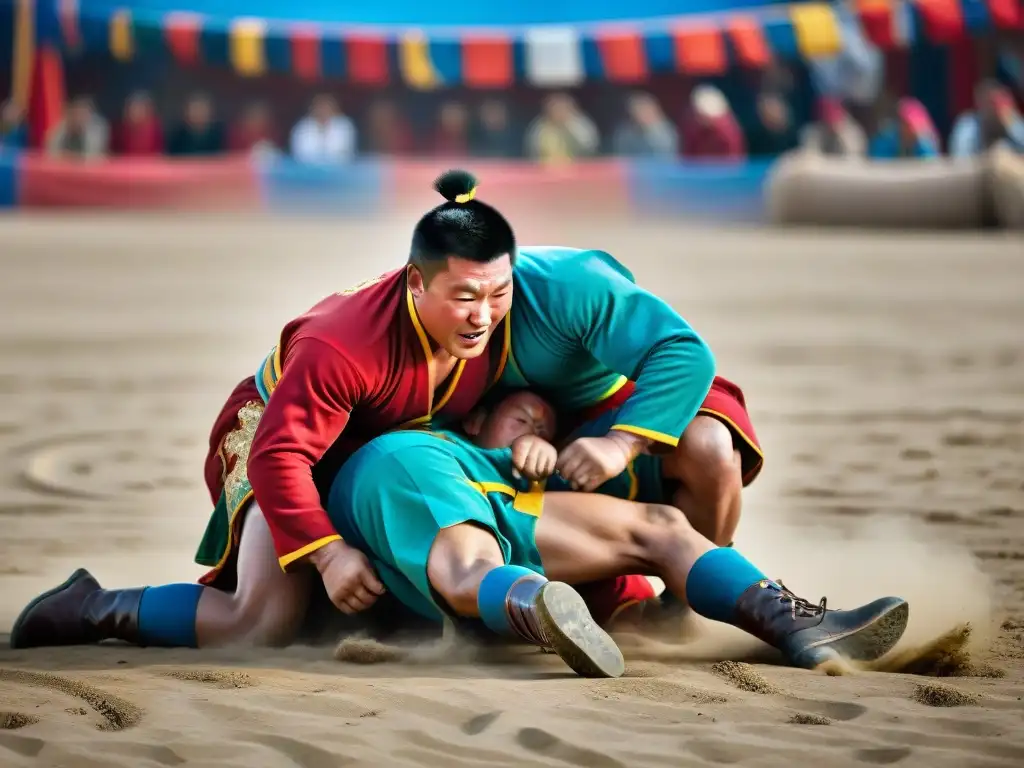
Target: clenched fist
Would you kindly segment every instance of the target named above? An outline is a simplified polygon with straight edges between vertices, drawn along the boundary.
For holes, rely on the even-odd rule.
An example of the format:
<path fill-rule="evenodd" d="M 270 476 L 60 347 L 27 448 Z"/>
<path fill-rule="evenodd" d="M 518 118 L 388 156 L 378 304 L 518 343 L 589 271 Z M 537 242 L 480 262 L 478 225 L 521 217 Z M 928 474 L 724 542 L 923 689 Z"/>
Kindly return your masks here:
<path fill-rule="evenodd" d="M 369 608 L 385 591 L 383 584 L 379 581 L 367 557 L 359 550 L 341 541 L 334 541 L 314 552 L 310 559 L 320 573 L 327 593 L 333 604 L 345 614 L 354 614 Z"/>
<path fill-rule="evenodd" d="M 517 438 L 512 444 L 512 459 L 514 468 L 523 476 L 532 481 L 544 480 L 554 472 L 557 459 L 557 451 L 548 441 L 536 435 L 528 434 Z"/>
<path fill-rule="evenodd" d="M 610 479 L 625 471 L 630 462 L 640 453 L 646 444 L 646 440 L 627 433 L 612 432 L 603 437 L 587 437 L 577 439 L 563 449 L 556 462 L 556 470 L 574 490 L 588 492 L 594 491 Z"/>

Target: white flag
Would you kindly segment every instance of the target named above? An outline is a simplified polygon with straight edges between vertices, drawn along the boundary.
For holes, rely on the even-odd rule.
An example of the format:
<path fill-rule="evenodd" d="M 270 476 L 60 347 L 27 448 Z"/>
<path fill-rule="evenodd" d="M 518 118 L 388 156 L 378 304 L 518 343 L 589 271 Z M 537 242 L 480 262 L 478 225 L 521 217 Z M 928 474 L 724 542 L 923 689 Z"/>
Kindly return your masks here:
<path fill-rule="evenodd" d="M 533 85 L 543 87 L 561 87 L 579 84 L 584 78 L 584 70 L 579 35 L 574 29 L 567 27 L 539 27 L 526 30 L 525 38 L 525 68 L 528 81 Z"/>

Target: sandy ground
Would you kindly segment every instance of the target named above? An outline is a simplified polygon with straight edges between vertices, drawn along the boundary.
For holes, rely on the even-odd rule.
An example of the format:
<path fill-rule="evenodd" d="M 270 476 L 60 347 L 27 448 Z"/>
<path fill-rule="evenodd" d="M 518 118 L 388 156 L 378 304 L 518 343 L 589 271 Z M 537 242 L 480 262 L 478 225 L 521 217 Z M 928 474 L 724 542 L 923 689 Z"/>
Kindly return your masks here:
<path fill-rule="evenodd" d="M 605 247 L 634 269 L 639 281 L 669 299 L 712 342 L 723 374 L 743 385 L 767 454 L 766 471 L 748 491 L 738 547 L 810 600 L 824 594 L 838 607 L 891 592 L 911 599 L 912 617 L 902 652 L 971 621 L 971 646 L 956 634 L 920 663 L 838 677 L 785 668 L 751 655 L 756 645 L 728 627 L 685 647 L 631 643 L 628 676 L 614 681 L 583 681 L 566 674 L 556 658 L 531 656 L 516 664 L 453 663 L 357 665 L 333 660 L 330 648 L 205 653 L 113 647 L 0 653 L 0 765 L 109 766 L 548 766 L 821 765 L 1007 766 L 1024 764 L 1024 252 L 1020 238 L 717 231 L 634 224 L 521 226 L 521 239 Z M 210 509 L 200 477 L 209 425 L 234 382 L 253 371 L 286 320 L 329 291 L 347 287 L 400 261 L 412 220 L 363 223 L 37 217 L 0 219 L 0 633 L 29 598 L 86 564 L 108 587 L 193 579 L 200 571 L 190 561 Z M 918 671 L 955 673 L 941 681 Z"/>

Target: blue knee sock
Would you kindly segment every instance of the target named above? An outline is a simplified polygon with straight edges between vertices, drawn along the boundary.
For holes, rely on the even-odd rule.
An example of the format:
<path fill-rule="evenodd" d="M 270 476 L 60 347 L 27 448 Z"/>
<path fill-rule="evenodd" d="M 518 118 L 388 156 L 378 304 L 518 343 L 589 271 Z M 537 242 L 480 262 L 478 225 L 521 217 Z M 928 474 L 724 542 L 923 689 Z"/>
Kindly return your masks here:
<path fill-rule="evenodd" d="M 660 596 L 660 603 L 664 608 L 672 610 L 678 610 L 683 608 L 684 604 L 679 597 L 666 588 Z M 732 542 L 724 546 L 727 548 L 732 548 L 735 544 Z"/>
<path fill-rule="evenodd" d="M 722 547 L 708 551 L 697 560 L 687 575 L 686 598 L 690 606 L 701 615 L 717 621 L 732 623 L 735 607 L 741 595 L 751 586 L 766 578 L 762 572 L 734 549 Z"/>
<path fill-rule="evenodd" d="M 478 608 L 482 621 L 487 628 L 500 635 L 517 638 L 518 634 L 511 625 L 506 607 L 506 598 L 512 586 L 522 578 L 528 576 L 541 581 L 546 580 L 534 571 L 521 566 L 506 565 L 495 568 L 488 573 L 481 582 L 478 594 Z"/>
<path fill-rule="evenodd" d="M 147 588 L 142 594 L 138 614 L 138 625 L 141 644 L 148 646 L 197 648 L 196 619 L 199 599 L 205 587 L 198 584 L 181 583 Z"/>

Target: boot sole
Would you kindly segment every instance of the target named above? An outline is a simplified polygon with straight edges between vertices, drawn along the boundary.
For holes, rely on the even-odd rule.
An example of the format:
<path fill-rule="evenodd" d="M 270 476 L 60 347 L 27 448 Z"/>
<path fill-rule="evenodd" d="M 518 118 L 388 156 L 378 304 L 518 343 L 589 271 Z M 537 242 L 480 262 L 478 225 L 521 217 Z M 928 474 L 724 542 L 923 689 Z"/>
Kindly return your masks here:
<path fill-rule="evenodd" d="M 625 663 L 621 652 L 614 640 L 593 619 L 582 597 L 569 585 L 559 582 L 548 582 L 541 589 L 536 602 L 540 626 L 553 651 L 572 669 L 580 676 L 591 678 L 618 678 L 625 672 Z"/>
<path fill-rule="evenodd" d="M 10 633 L 9 644 L 12 649 L 24 649 L 32 646 L 21 646 L 16 642 L 22 625 L 32 611 L 43 601 L 67 589 L 80 579 L 92 576 L 85 568 L 79 568 L 67 579 L 61 584 L 37 596 L 21 611 L 14 623 Z"/>
<path fill-rule="evenodd" d="M 825 663 L 842 659 L 865 662 L 874 661 L 888 653 L 898 642 L 905 632 L 909 619 L 909 603 L 902 601 L 881 614 L 870 623 L 840 638 L 805 649 L 794 656 L 793 663 L 798 666 L 813 669 Z"/>

